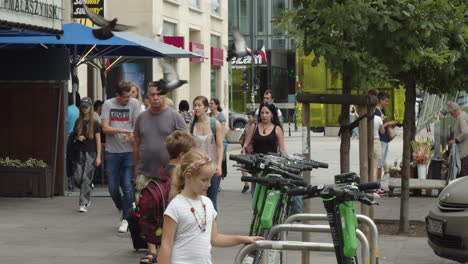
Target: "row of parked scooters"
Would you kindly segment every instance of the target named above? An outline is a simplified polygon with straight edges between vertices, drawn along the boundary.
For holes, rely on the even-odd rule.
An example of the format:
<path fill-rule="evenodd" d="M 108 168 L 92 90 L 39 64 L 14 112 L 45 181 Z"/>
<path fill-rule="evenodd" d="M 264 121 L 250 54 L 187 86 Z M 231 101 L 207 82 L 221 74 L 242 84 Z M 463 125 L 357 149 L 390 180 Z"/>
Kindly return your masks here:
<path fill-rule="evenodd" d="M 306 159 L 300 156 L 290 156 L 273 153 L 269 154 L 241 155 L 230 155 L 230 159 L 238 163 L 237 167 L 253 176 L 242 176 L 242 181 L 251 182 L 254 187 L 252 203 L 253 215 L 250 227 L 250 235 L 257 236 L 262 236 L 267 239 L 244 247 L 239 252 L 235 260 L 236 264 L 257 263 L 287 263 L 286 252 L 291 250 L 298 251 L 326 251 L 335 252 L 336 259 L 338 264 L 358 264 L 358 240 L 361 246 L 361 255 L 360 259 L 362 263 L 378 263 L 378 232 L 376 226 L 372 220 L 366 216 L 356 214 L 355 207 L 355 201 L 371 206 L 375 204 L 376 190 L 380 188 L 380 182 L 361 183 L 357 174 L 351 172 L 334 176 L 335 184 L 325 185 L 308 185 L 302 176 L 303 172 L 319 168 L 328 168 L 328 164 Z M 291 214 L 298 196 L 303 199 L 316 198 L 322 198 L 326 214 Z M 286 231 L 305 232 L 330 232 L 334 243 L 326 243 L 295 241 L 288 241 Z M 303 224 L 302 221 L 323 220 L 328 221 L 328 225 Z M 358 222 L 367 226 L 369 240 L 358 228 Z"/>

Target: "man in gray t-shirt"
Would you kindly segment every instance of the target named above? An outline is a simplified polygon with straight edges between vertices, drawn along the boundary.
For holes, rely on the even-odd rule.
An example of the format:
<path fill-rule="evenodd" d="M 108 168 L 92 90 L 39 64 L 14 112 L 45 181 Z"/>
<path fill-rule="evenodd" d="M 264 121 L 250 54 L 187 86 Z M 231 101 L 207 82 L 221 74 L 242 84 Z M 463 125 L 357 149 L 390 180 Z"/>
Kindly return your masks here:
<path fill-rule="evenodd" d="M 133 153 L 136 166 L 134 174 L 135 178 L 135 199 L 137 205 L 139 198 L 139 192 L 146 186 L 150 179 L 158 177 L 158 169 L 167 165 L 169 161 L 169 155 L 165 146 L 165 140 L 174 130 L 186 130 L 186 125 L 182 116 L 176 111 L 165 104 L 166 93 L 158 89 L 158 82 L 151 82 L 148 88 L 147 97 L 151 106 L 139 115 L 136 122 L 134 130 L 134 144 Z"/>
<path fill-rule="evenodd" d="M 132 183 L 134 166 L 133 155 L 133 148 L 132 144 L 133 138 L 132 132 L 135 124 L 136 118 L 140 111 L 140 105 L 136 99 L 131 98 L 131 86 L 127 83 L 123 83 L 118 86 L 116 92 L 116 97 L 105 101 L 102 110 L 101 118 L 102 128 L 106 136 L 105 168 L 108 176 L 108 186 L 109 192 L 116 207 L 122 211 L 122 221 L 118 232 L 126 232 L 128 228 L 128 224 L 127 219 L 129 211 L 134 201 L 133 187 Z"/>

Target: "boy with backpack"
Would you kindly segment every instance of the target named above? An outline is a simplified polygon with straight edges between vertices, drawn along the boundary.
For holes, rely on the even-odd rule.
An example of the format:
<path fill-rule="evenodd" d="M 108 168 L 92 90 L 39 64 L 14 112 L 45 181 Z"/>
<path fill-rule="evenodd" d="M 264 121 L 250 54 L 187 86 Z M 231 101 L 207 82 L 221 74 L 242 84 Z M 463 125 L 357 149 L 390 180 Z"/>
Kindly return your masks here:
<path fill-rule="evenodd" d="M 167 166 L 158 170 L 158 177 L 153 178 L 141 192 L 139 204 L 139 211 L 140 215 L 139 222 L 140 229 L 144 237 L 148 247 L 148 254 L 141 259 L 139 263 L 157 263 L 157 249 L 161 244 L 163 221 L 163 214 L 169 202 L 169 191 L 171 183 L 171 177 L 182 156 L 195 147 L 195 142 L 193 138 L 188 132 L 178 130 L 166 137 L 165 146 L 169 154 L 170 160 Z"/>

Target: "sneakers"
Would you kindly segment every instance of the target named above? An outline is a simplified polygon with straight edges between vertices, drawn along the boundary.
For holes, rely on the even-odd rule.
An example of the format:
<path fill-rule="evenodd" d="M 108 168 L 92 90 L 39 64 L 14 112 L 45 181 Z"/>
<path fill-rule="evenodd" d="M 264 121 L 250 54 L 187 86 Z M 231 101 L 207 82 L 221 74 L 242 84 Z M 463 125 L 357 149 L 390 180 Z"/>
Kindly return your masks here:
<path fill-rule="evenodd" d="M 88 212 L 88 208 L 91 204 L 91 201 L 89 201 L 87 205 L 81 205 L 79 208 L 79 212 L 83 212 L 84 213 Z"/>
<path fill-rule="evenodd" d="M 382 196 L 383 195 L 387 195 L 390 193 L 388 191 L 383 189 L 379 189 L 377 192 L 377 194 Z"/>
<path fill-rule="evenodd" d="M 246 193 L 250 188 L 250 186 L 248 185 L 244 185 L 243 190 L 242 188 L 242 193 Z"/>
<path fill-rule="evenodd" d="M 86 213 L 88 211 L 87 206 L 83 205 L 79 207 L 79 212 Z"/>
<path fill-rule="evenodd" d="M 122 233 L 126 233 L 128 229 L 128 224 L 127 220 L 122 220 L 122 221 L 118 229 L 119 232 Z"/>

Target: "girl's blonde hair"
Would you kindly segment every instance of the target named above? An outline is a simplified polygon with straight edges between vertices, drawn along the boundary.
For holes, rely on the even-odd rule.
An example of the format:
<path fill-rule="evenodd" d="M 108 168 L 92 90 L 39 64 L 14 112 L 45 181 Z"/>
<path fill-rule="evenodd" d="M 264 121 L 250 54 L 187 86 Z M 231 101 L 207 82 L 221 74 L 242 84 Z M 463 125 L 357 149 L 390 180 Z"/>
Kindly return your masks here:
<path fill-rule="evenodd" d="M 143 105 L 144 104 L 142 100 L 141 91 L 141 90 L 138 84 L 134 82 L 130 82 L 129 84 L 131 87 L 135 87 L 137 90 L 137 94 L 138 94 L 136 99 L 139 101 L 140 105 Z"/>
<path fill-rule="evenodd" d="M 176 196 L 181 193 L 185 186 L 185 176 L 188 171 L 194 175 L 198 175 L 200 168 L 201 168 L 212 163 L 211 159 L 204 153 L 198 150 L 191 150 L 182 156 L 179 164 L 176 169 L 172 179 L 170 193 L 170 199 L 172 199 Z"/>
<path fill-rule="evenodd" d="M 76 122 L 75 133 L 79 136 L 83 134 L 84 120 L 88 120 L 87 135 L 83 135 L 84 136 L 88 139 L 94 139 L 95 135 L 95 123 L 93 106 L 92 105 L 88 108 L 90 108 L 90 110 L 87 115 L 83 114 L 83 113 L 80 106 L 80 113 L 79 117 Z"/>

